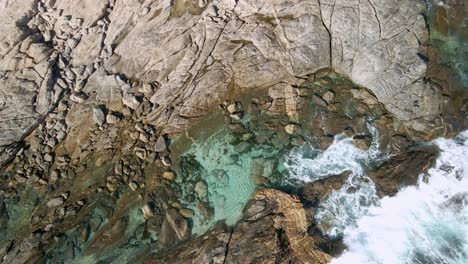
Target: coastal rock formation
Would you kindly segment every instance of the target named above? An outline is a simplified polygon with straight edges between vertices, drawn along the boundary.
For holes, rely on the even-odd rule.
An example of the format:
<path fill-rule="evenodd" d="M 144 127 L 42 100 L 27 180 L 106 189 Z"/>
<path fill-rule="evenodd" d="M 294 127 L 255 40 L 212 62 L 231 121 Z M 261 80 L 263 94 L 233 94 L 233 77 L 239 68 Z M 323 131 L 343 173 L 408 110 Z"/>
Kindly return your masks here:
<path fill-rule="evenodd" d="M 111 0 L 83 1 L 77 6 L 71 1 L 24 1 L 20 3 L 4 0 L 1 17 L 4 26 L 1 56 L 0 145 L 4 147 L 20 140 L 34 129 L 47 112 L 52 110 L 65 91 L 74 102 L 83 102 L 90 93 L 105 93 L 100 85 L 85 85 L 99 79 L 118 85 L 109 95 L 113 97 L 123 95 L 124 103 L 134 110 L 140 105 L 138 99 L 133 97 L 139 91 L 150 97 L 147 121 L 169 133 L 182 131 L 228 95 L 240 91 L 259 89 L 283 83 L 299 85 L 302 77 L 324 67 L 333 67 L 338 72 L 349 76 L 353 81 L 370 89 L 395 118 L 397 129 L 416 138 L 425 138 L 452 132 L 451 124 L 437 114 L 442 105 L 446 103 L 439 88 L 424 81 L 427 66 L 418 54 L 421 44 L 427 40 L 427 30 L 421 13 L 425 7 L 423 1 L 302 1 L 237 1 L 231 0 L 209 1 L 115 1 Z M 98 95 L 99 103 L 106 103 L 111 98 Z"/>
<path fill-rule="evenodd" d="M 458 68 L 465 54 L 453 51 L 452 27 L 457 27 L 456 36 L 467 36 L 462 29 L 463 15 L 448 13 L 446 6 L 432 7 L 427 0 L 0 0 L 0 263 L 328 263 L 345 249 L 340 238 L 325 234 L 334 220 L 333 215 L 320 224 L 317 216 L 327 209 L 322 205 L 341 191 L 348 196 L 359 195 L 361 183 L 376 191 L 362 200 L 395 195 L 402 186 L 415 185 L 420 173 L 432 166 L 438 151 L 432 148 L 419 147 L 419 142 L 452 135 L 468 127 L 468 92 L 463 67 Z M 296 171 L 300 177 L 287 178 L 285 155 L 296 150 L 304 150 L 298 157 L 311 160 L 323 154 L 340 140 L 344 154 L 358 153 L 359 160 L 353 156 L 345 160 L 353 163 L 317 172 L 308 168 Z M 455 53 L 461 56 L 453 61 L 444 61 Z M 354 177 L 353 168 L 359 167 L 359 177 Z"/>
<path fill-rule="evenodd" d="M 180 245 L 176 250 L 168 252 L 163 258 L 153 257 L 143 263 L 255 263 L 327 263 L 331 260 L 331 256 L 321 251 L 312 237 L 308 235 L 308 223 L 305 210 L 297 197 L 272 189 L 266 189 L 256 193 L 250 204 L 246 208 L 244 218 L 232 231 L 220 224 L 206 235 Z"/>

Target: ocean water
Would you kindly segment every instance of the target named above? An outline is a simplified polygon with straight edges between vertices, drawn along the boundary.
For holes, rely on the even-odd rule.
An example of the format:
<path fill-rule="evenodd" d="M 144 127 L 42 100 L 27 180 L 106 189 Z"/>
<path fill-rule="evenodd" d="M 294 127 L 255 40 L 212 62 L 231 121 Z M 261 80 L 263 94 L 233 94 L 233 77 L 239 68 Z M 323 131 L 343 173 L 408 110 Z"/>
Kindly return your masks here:
<path fill-rule="evenodd" d="M 421 264 L 425 263 L 446 264 L 457 264 L 468 263 L 468 131 L 462 133 L 454 139 L 439 139 L 432 142 L 440 148 L 440 154 L 434 167 L 430 169 L 426 175 L 421 175 L 417 186 L 406 187 L 393 197 L 386 197 L 380 200 L 377 205 L 369 208 L 366 214 L 358 219 L 354 225 L 349 225 L 344 231 L 344 241 L 348 249 L 343 255 L 335 259 L 332 263 L 374 263 L 379 264 L 410 263 Z"/>
<path fill-rule="evenodd" d="M 386 158 L 378 154 L 378 148 L 372 148 L 368 151 L 359 150 L 352 145 L 350 140 L 341 136 L 337 136 L 331 147 L 324 151 L 315 150 L 309 147 L 294 149 L 286 158 L 285 166 L 291 179 L 306 182 L 312 182 L 347 170 L 353 172 L 341 190 L 335 191 L 319 205 L 315 219 L 319 227 L 331 238 L 342 236 L 347 249 L 342 255 L 334 259 L 332 263 L 339 264 L 357 263 L 362 264 L 452 264 L 468 263 L 468 130 L 453 139 L 438 139 L 429 143 L 439 147 L 440 153 L 434 166 L 425 174 L 421 174 L 417 185 L 404 188 L 394 196 L 378 199 L 375 193 L 375 186 L 365 173 L 366 164 Z"/>
<path fill-rule="evenodd" d="M 387 156 L 379 153 L 378 133 L 374 127 L 370 126 L 368 128 L 372 135 L 373 140 L 368 151 L 361 150 L 352 144 L 352 139 L 343 135 L 336 135 L 331 146 L 324 151 L 315 149 L 309 144 L 293 149 L 285 158 L 284 166 L 287 173 L 287 180 L 291 183 L 299 184 L 316 181 L 328 177 L 340 174 L 347 171 L 351 172 L 350 176 L 340 190 L 331 193 L 327 199 L 320 204 L 316 212 L 315 219 L 322 231 L 330 237 L 337 237 L 341 235 L 346 227 L 356 222 L 359 218 L 367 213 L 369 206 L 376 204 L 378 200 L 374 183 L 365 173 L 366 168 L 387 158 Z"/>

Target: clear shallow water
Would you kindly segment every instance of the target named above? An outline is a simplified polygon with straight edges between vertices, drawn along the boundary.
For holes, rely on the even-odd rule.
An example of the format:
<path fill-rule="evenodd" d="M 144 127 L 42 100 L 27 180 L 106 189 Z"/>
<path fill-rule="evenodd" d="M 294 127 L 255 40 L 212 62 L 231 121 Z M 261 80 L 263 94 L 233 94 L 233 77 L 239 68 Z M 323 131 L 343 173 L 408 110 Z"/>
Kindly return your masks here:
<path fill-rule="evenodd" d="M 433 142 L 440 148 L 441 153 L 434 167 L 428 171 L 427 175 L 421 175 L 418 185 L 402 189 L 395 197 L 386 197 L 379 201 L 379 205 L 369 208 L 365 216 L 361 217 L 355 225 L 348 226 L 344 232 L 344 241 L 348 249 L 342 256 L 334 260 L 333 263 L 380 263 L 384 264 L 405 263 L 440 263 L 455 264 L 468 263 L 468 130 L 452 140 L 444 139 L 439 139 Z"/>
<path fill-rule="evenodd" d="M 297 181 L 304 182 L 312 182 L 348 171 L 352 173 L 340 190 L 331 193 L 327 199 L 320 204 L 316 212 L 315 219 L 324 233 L 331 237 L 336 237 L 341 235 L 346 227 L 356 222 L 358 218 L 366 214 L 369 206 L 377 203 L 378 199 L 374 183 L 365 173 L 365 168 L 386 158 L 386 156 L 379 153 L 378 135 L 377 131 L 374 127 L 368 126 L 374 140 L 369 150 L 364 151 L 356 147 L 352 144 L 352 139 L 343 135 L 336 135 L 331 146 L 324 151 L 315 149 L 309 144 L 294 149 L 286 156 L 284 164 L 287 171 L 288 176 L 287 180 L 292 183 Z"/>
<path fill-rule="evenodd" d="M 194 211 L 192 234 L 196 234 L 200 235 L 204 233 L 217 222 L 224 219 L 228 225 L 233 225 L 241 218 L 244 207 L 252 196 L 256 188 L 256 185 L 252 178 L 252 174 L 260 169 L 266 173 L 273 168 L 273 157 L 279 152 L 273 148 L 267 145 L 253 144 L 246 141 L 239 140 L 230 132 L 226 129 L 222 129 L 209 137 L 203 144 L 193 144 L 191 148 L 184 155 L 192 156 L 199 166 L 198 173 L 202 181 L 206 183 L 208 194 L 208 204 L 213 210 L 213 215 L 207 222 L 201 213 L 198 209 L 195 203 L 187 203 L 187 206 Z M 184 177 L 192 177 L 189 175 L 184 175 Z"/>

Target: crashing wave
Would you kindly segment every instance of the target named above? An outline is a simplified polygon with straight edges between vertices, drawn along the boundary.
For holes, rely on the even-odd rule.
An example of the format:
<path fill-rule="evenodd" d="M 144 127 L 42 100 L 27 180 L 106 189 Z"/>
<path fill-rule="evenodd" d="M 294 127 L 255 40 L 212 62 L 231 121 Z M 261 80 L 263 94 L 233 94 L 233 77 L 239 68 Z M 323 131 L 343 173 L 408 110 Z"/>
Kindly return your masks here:
<path fill-rule="evenodd" d="M 379 205 L 369 208 L 367 214 L 359 219 L 356 224 L 348 227 L 344 232 L 344 241 L 348 249 L 342 256 L 334 260 L 333 263 L 377 263 L 381 264 L 406 263 L 426 263 L 449 264 L 468 263 L 468 135 L 468 130 L 454 139 L 440 139 L 433 141 L 440 149 L 440 154 L 434 167 L 429 170 L 427 174 L 421 175 L 417 186 L 406 187 L 393 197 L 386 197 L 380 200 Z"/>

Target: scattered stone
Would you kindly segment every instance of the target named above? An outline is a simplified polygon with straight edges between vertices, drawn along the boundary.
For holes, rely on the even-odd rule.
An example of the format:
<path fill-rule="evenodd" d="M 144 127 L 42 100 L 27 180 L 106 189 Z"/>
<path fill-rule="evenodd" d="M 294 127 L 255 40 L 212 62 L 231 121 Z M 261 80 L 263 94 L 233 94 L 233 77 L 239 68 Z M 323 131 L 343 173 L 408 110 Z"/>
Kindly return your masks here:
<path fill-rule="evenodd" d="M 296 134 L 300 132 L 300 127 L 298 125 L 294 124 L 289 124 L 285 126 L 285 129 L 286 133 L 290 134 L 291 135 Z"/>
<path fill-rule="evenodd" d="M 176 176 L 175 172 L 171 171 L 165 171 L 162 175 L 163 178 L 170 181 L 174 180 Z"/>
<path fill-rule="evenodd" d="M 127 93 L 125 93 L 122 99 L 123 104 L 130 108 L 130 109 L 135 110 L 139 107 L 140 103 L 140 102 L 137 97 L 131 94 Z"/>
<path fill-rule="evenodd" d="M 141 132 L 146 132 L 143 124 L 139 123 L 137 123 L 136 125 L 135 123 L 135 128 L 138 132 L 143 133 Z"/>
<path fill-rule="evenodd" d="M 185 208 L 183 208 L 179 210 L 179 212 L 183 217 L 188 218 L 192 218 L 193 216 L 194 215 L 192 210 Z"/>
<path fill-rule="evenodd" d="M 41 178 L 39 181 L 40 184 L 45 185 L 48 183 L 47 180 L 48 179 Z"/>
<path fill-rule="evenodd" d="M 141 15 L 144 16 L 148 14 L 150 10 L 149 7 L 145 6 L 141 12 Z"/>
<path fill-rule="evenodd" d="M 239 113 L 230 114 L 230 116 L 233 120 L 238 121 L 240 121 L 241 120 L 243 116 L 241 112 L 237 112 Z"/>
<path fill-rule="evenodd" d="M 242 106 L 240 102 L 234 102 L 236 103 L 229 104 L 227 107 L 228 112 L 231 114 L 235 113 L 241 110 L 242 108 Z"/>
<path fill-rule="evenodd" d="M 190 235 L 190 229 L 188 223 L 188 221 L 175 209 L 169 209 L 166 213 L 166 218 L 168 222 L 172 228 L 175 232 L 179 240 L 183 241 L 188 239 Z"/>
<path fill-rule="evenodd" d="M 148 133 L 144 132 L 141 132 L 139 135 L 140 142 L 141 141 L 145 143 L 148 143 L 149 141 L 149 137 Z"/>
<path fill-rule="evenodd" d="M 162 157 L 161 159 L 161 163 L 164 165 L 162 166 L 169 167 L 173 164 L 172 163 L 169 157 Z"/>
<path fill-rule="evenodd" d="M 198 181 L 195 185 L 194 191 L 198 196 L 200 200 L 205 201 L 207 200 L 208 196 L 208 189 L 206 183 L 202 181 Z"/>
<path fill-rule="evenodd" d="M 117 185 L 114 183 L 108 182 L 106 185 L 109 192 L 112 192 L 110 193 L 117 191 Z"/>
<path fill-rule="evenodd" d="M 144 218 L 147 219 L 148 219 L 154 216 L 154 210 L 152 205 L 148 203 L 147 204 L 146 203 L 142 209 L 143 215 L 144 213 Z"/>
<path fill-rule="evenodd" d="M 237 144 L 234 148 L 237 153 L 244 153 L 251 149 L 251 144 L 250 144 L 246 142 L 242 142 L 238 144 Z"/>
<path fill-rule="evenodd" d="M 121 118 L 112 113 L 111 113 L 106 116 L 106 122 L 109 124 L 115 124 L 119 122 L 120 122 Z"/>
<path fill-rule="evenodd" d="M 328 91 L 324 93 L 323 97 L 322 97 L 324 101 L 328 104 L 333 104 L 335 101 L 335 93 L 331 91 Z"/>
<path fill-rule="evenodd" d="M 28 181 L 28 178 L 25 176 L 21 174 L 17 174 L 16 173 L 15 178 L 18 183 L 24 183 Z"/>
<path fill-rule="evenodd" d="M 58 142 L 62 142 L 65 138 L 67 135 L 67 133 L 63 131 L 59 131 L 56 136 L 56 140 L 57 138 Z"/>
<path fill-rule="evenodd" d="M 159 136 L 155 144 L 154 151 L 160 153 L 165 151 L 167 147 L 165 139 L 163 136 Z"/>
<path fill-rule="evenodd" d="M 93 106 L 93 120 L 100 126 L 102 126 L 105 122 L 106 121 L 105 114 L 103 110 L 100 106 Z"/>
<path fill-rule="evenodd" d="M 327 102 L 323 99 L 320 97 L 316 95 L 313 95 L 312 97 L 312 101 L 315 105 L 323 107 L 327 107 Z"/>
<path fill-rule="evenodd" d="M 63 204 L 65 200 L 65 198 L 61 196 L 58 196 L 58 197 L 51 199 L 47 204 L 48 207 L 55 207 L 59 206 Z"/>
<path fill-rule="evenodd" d="M 136 156 L 142 160 L 145 160 L 147 157 L 147 153 L 145 149 L 137 147 L 136 149 L 135 147 L 135 152 Z"/>
<path fill-rule="evenodd" d="M 87 101 L 88 97 L 85 93 L 79 92 L 77 93 L 72 93 L 70 96 L 70 100 L 71 100 L 77 103 L 83 103 L 86 99 Z"/>
<path fill-rule="evenodd" d="M 122 175 L 123 173 L 123 168 L 122 163 L 121 165 L 120 163 L 116 165 L 114 169 L 115 174 L 118 175 Z"/>
<path fill-rule="evenodd" d="M 49 176 L 50 181 L 52 182 L 56 182 L 59 178 L 59 174 L 57 170 L 52 170 Z"/>
<path fill-rule="evenodd" d="M 44 161 L 48 162 L 52 162 L 53 160 L 53 155 L 49 153 L 46 153 L 44 156 Z"/>
<path fill-rule="evenodd" d="M 353 137 L 353 139 L 352 143 L 358 148 L 362 150 L 366 151 L 370 148 L 372 141 L 372 137 L 368 136 L 359 136 L 357 135 Z"/>
<path fill-rule="evenodd" d="M 129 184 L 130 189 L 133 191 L 134 191 L 138 190 L 139 186 L 137 182 L 133 181 L 132 180 Z"/>

